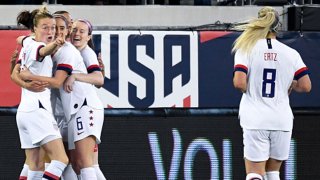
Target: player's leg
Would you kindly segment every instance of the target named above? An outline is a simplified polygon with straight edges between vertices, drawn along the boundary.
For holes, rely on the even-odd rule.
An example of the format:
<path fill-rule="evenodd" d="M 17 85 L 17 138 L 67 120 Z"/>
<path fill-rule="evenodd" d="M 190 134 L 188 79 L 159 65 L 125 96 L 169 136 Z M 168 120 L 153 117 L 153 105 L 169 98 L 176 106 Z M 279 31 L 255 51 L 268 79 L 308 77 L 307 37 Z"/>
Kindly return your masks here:
<path fill-rule="evenodd" d="M 93 150 L 95 145 L 100 143 L 100 138 L 103 124 L 104 116 L 104 109 L 95 109 L 85 105 L 78 111 L 74 119 L 70 122 L 68 126 L 71 127 L 73 126 L 72 131 L 73 129 L 73 135 L 74 139 L 73 140 L 75 148 L 76 153 L 76 163 L 80 171 L 81 177 L 85 176 L 90 177 L 98 178 L 96 176 L 95 170 L 93 167 Z M 68 147 L 72 149 L 72 145 Z"/>
<path fill-rule="evenodd" d="M 26 159 L 25 163 L 28 164 L 28 168 L 27 175 L 28 179 L 41 179 L 43 172 L 44 168 L 44 164 L 42 154 L 40 154 L 40 149 L 38 144 L 33 143 L 33 136 L 37 136 L 37 129 L 33 128 L 36 126 L 34 124 L 37 119 L 35 118 L 36 112 L 29 113 L 18 111 L 16 119 L 18 128 L 21 146 L 21 148 L 25 150 Z"/>
<path fill-rule="evenodd" d="M 58 179 L 60 178 L 63 171 L 68 163 L 68 158 L 65 151 L 62 140 L 61 135 L 58 128 L 57 123 L 52 114 L 50 113 L 46 110 L 42 108 L 40 108 L 38 114 L 37 124 L 38 133 L 35 133 L 33 139 L 36 139 L 34 143 L 39 143 L 41 147 L 45 150 L 46 155 L 48 156 L 50 160 L 50 164 L 46 169 L 44 173 L 43 178 L 52 179 Z"/>
<path fill-rule="evenodd" d="M 266 168 L 266 176 L 268 180 L 280 180 L 280 175 L 279 171 L 282 164 L 282 161 L 278 160 L 276 160 L 271 158 L 267 161 Z"/>
<path fill-rule="evenodd" d="M 69 159 L 69 163 L 63 172 L 61 178 L 61 180 L 78 180 L 77 176 L 71 164 L 72 161 L 70 155 L 70 150 L 68 150 L 68 125 L 65 118 L 64 113 L 60 114 L 55 116 L 55 117 L 58 124 L 59 128 L 62 138 L 64 146 L 66 150 L 66 153 Z M 56 104 L 59 105 L 61 107 L 62 105 L 60 104 Z"/>
<path fill-rule="evenodd" d="M 26 152 L 25 150 L 25 155 L 26 157 L 25 162 L 22 169 L 20 173 L 19 180 L 27 180 L 28 172 L 29 168 L 29 164 L 28 166 L 30 160 L 29 159 L 27 156 Z"/>
<path fill-rule="evenodd" d="M 79 167 L 80 169 L 81 178 L 84 179 L 97 179 L 95 171 L 93 167 L 93 162 L 92 158 L 93 154 L 93 149 L 95 145 L 96 141 L 94 136 L 90 136 L 83 139 L 76 142 L 75 141 L 76 154 L 77 158 L 76 163 Z"/>
<path fill-rule="evenodd" d="M 245 162 L 246 174 L 247 174 L 246 179 L 258 180 L 262 180 L 266 172 L 265 171 L 266 162 L 269 158 L 269 146 L 270 148 L 269 136 L 270 132 L 268 131 L 243 129 L 243 133 L 244 153 Z"/>
<path fill-rule="evenodd" d="M 27 158 L 28 156 L 29 162 L 28 179 L 33 179 L 38 180 L 42 179 L 44 168 L 44 166 L 43 157 L 40 157 L 40 148 L 38 147 L 34 148 L 27 149 L 25 150 L 26 154 Z"/>
<path fill-rule="evenodd" d="M 284 160 L 288 159 L 289 155 L 290 144 L 292 132 L 290 131 L 272 131 L 270 135 L 271 142 L 270 145 L 270 157 L 266 165 L 266 175 L 268 180 L 280 180 L 280 173 L 279 173 L 283 160 Z"/>
<path fill-rule="evenodd" d="M 247 177 L 246 175 L 246 180 L 263 180 L 263 176 L 265 173 L 265 167 L 266 163 L 265 161 L 261 162 L 255 162 L 245 159 L 245 165 L 246 171 Z"/>
<path fill-rule="evenodd" d="M 62 173 L 66 167 L 68 163 L 68 158 L 65 152 L 64 145 L 63 147 L 62 139 L 53 139 L 55 140 L 50 141 L 43 145 L 42 146 L 46 152 L 46 153 L 51 160 L 50 164 L 46 170 L 45 171 L 43 177 L 49 179 L 59 179 L 60 176 L 61 178 Z"/>
<path fill-rule="evenodd" d="M 96 144 L 93 152 L 93 166 L 95 170 L 96 174 L 98 180 L 106 180 L 106 179 L 99 166 L 98 159 L 98 153 L 99 151 L 98 144 Z"/>

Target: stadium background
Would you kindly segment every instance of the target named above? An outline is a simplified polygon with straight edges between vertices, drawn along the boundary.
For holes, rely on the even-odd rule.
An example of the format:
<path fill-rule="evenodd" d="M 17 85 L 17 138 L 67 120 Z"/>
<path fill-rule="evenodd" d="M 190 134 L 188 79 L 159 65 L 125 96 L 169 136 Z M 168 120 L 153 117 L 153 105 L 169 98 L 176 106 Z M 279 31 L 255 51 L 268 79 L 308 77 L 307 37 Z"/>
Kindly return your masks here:
<path fill-rule="evenodd" d="M 76 17 L 86 17 L 97 25 L 94 37 L 97 52 L 103 52 L 103 61 L 111 66 L 105 79 L 106 85 L 99 93 L 105 104 L 105 122 L 102 135 L 103 143 L 100 147 L 100 166 L 108 179 L 187 179 L 191 176 L 195 179 L 244 179 L 245 175 L 242 157 L 242 134 L 237 118 L 237 109 L 241 94 L 232 88 L 232 76 L 233 58 L 230 52 L 231 44 L 240 33 L 229 31 L 230 23 L 239 22 L 255 15 L 259 7 L 174 7 L 150 6 L 127 7 L 67 6 L 49 6 L 50 10 L 68 10 Z M 287 179 L 319 179 L 318 168 L 320 143 L 319 122 L 319 50 L 319 32 L 289 32 L 286 25 L 288 18 L 285 14 L 282 19 L 283 25 L 279 39 L 300 52 L 303 59 L 310 69 L 313 88 L 311 94 L 292 94 L 291 101 L 295 115 L 294 128 L 290 158 L 282 168 L 282 178 Z M 13 30 L 15 16 L 23 7 L 9 6 L 0 6 L 4 13 L 8 12 L 7 17 L 1 20 L 0 43 L 0 76 L 1 80 L 0 99 L 1 112 L 0 117 L 1 138 L 0 179 L 16 179 L 23 163 L 24 155 L 20 147 L 15 120 L 15 112 L 20 99 L 19 89 L 9 79 L 9 60 L 12 50 L 16 47 L 14 39 L 17 35 L 28 33 L 23 30 Z M 164 17 L 145 17 L 156 12 Z M 285 13 L 287 7 L 275 7 Z M 103 15 L 106 9 L 112 12 L 109 16 Z M 190 14 L 181 15 L 184 10 L 191 10 Z M 39 6 L 27 6 L 22 9 L 33 9 Z M 179 57 L 181 61 L 175 62 L 171 57 Z M 214 18 L 220 18 L 221 24 L 215 23 Z M 121 10 L 125 15 L 118 14 L 115 9 Z M 160 70 L 151 63 L 161 65 Z M 226 11 L 232 12 L 227 15 L 220 15 Z M 166 19 L 171 14 L 177 18 Z M 243 12 L 244 16 L 239 18 L 239 14 Z M 157 92 L 161 92 L 165 95 L 159 96 Z M 89 13 L 94 9 L 96 13 Z M 158 91 L 158 86 L 163 91 Z M 125 77 L 130 75 L 134 78 Z"/>

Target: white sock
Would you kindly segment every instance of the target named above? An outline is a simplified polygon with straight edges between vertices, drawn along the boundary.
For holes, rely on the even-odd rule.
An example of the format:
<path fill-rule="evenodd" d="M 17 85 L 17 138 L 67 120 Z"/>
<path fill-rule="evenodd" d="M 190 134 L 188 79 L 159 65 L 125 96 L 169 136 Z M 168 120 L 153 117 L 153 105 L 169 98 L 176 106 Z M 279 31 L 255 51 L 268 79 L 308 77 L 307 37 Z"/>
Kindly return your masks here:
<path fill-rule="evenodd" d="M 69 164 L 65 169 L 62 174 L 61 179 L 66 180 L 78 180 L 77 174 L 75 173 L 73 169 L 71 164 Z"/>
<path fill-rule="evenodd" d="M 26 164 L 25 165 L 24 163 L 23 168 L 21 171 L 20 175 L 19 180 L 27 180 L 29 166 Z"/>
<path fill-rule="evenodd" d="M 95 168 L 96 177 L 97 175 L 97 180 L 106 180 L 106 179 L 99 166 L 99 164 L 95 164 L 96 165 L 93 165 L 94 170 Z"/>
<path fill-rule="evenodd" d="M 97 177 L 95 171 L 93 167 L 87 167 L 89 168 L 84 168 L 80 169 L 80 171 L 81 179 L 86 180 L 97 180 Z"/>
<path fill-rule="evenodd" d="M 26 179 L 33 180 L 41 180 L 43 175 L 43 171 L 33 171 L 29 169 L 28 172 L 28 178 Z"/>
<path fill-rule="evenodd" d="M 266 172 L 267 179 L 270 180 L 280 180 L 280 172 L 278 171 L 268 171 L 270 172 Z"/>
<path fill-rule="evenodd" d="M 55 180 L 59 180 L 60 177 L 62 173 L 66 166 L 67 165 L 61 162 L 56 160 L 52 160 L 50 164 L 45 171 L 43 175 L 43 180 L 50 179 L 50 180 L 54 179 Z"/>
<path fill-rule="evenodd" d="M 263 180 L 262 176 L 256 173 L 249 173 L 248 175 L 247 173 L 246 180 Z"/>

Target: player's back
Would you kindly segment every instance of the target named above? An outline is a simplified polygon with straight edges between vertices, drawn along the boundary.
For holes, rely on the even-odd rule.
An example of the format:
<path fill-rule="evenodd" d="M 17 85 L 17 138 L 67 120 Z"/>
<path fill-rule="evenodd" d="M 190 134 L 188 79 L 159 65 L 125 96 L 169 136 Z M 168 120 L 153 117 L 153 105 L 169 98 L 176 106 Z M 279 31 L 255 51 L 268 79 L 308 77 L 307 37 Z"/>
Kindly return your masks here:
<path fill-rule="evenodd" d="M 294 78 L 294 75 L 297 69 L 296 65 L 299 60 L 301 60 L 300 56 L 296 51 L 280 42 L 275 39 L 260 39 L 253 48 L 250 54 L 247 55 L 248 62 L 247 85 L 247 92 L 243 94 L 241 101 L 239 116 L 246 120 L 242 121 L 242 125 L 249 129 L 262 128 L 277 130 L 290 130 L 292 127 L 293 114 L 289 104 L 289 100 L 288 91 Z"/>

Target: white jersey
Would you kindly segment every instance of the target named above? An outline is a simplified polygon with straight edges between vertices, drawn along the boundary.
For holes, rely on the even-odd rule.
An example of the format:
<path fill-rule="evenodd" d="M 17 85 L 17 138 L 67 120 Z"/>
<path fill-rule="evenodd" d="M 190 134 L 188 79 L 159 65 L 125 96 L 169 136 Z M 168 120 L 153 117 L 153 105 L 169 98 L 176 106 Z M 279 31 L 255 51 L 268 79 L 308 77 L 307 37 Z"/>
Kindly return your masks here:
<path fill-rule="evenodd" d="M 90 73 L 96 71 L 101 71 L 97 57 L 94 51 L 87 45 L 87 46 L 80 51 L 81 55 L 83 58 L 85 65 L 87 68 L 87 72 Z"/>
<path fill-rule="evenodd" d="M 247 91 L 243 95 L 240 104 L 239 113 L 240 123 L 242 128 L 251 129 L 278 130 L 291 131 L 293 126 L 293 114 L 289 104 L 289 100 L 288 91 L 293 79 L 298 79 L 308 73 L 308 69 L 303 62 L 298 52 L 275 39 L 260 39 L 253 48 L 250 54 L 244 54 L 239 51 L 236 52 L 234 66 L 235 71 L 242 71 L 247 73 Z"/>
<path fill-rule="evenodd" d="M 23 42 L 23 47 L 20 53 L 19 61 L 21 64 L 21 68 L 25 67 L 29 69 L 32 74 L 41 76 L 52 77 L 52 68 L 53 64 L 50 55 L 43 58 L 39 58 L 39 49 L 45 45 L 45 43 L 33 41 L 31 37 L 27 37 Z M 50 99 L 50 89 L 46 88 L 43 92 L 32 92 L 26 89 L 22 88 L 21 101 L 17 111 L 28 112 L 33 111 L 42 107 L 51 112 L 52 112 L 51 104 Z"/>
<path fill-rule="evenodd" d="M 61 86 L 59 90 L 65 115 L 68 121 L 73 114 L 77 113 L 84 104 L 85 102 L 89 106 L 96 108 L 100 107 L 99 102 L 101 103 L 96 93 L 93 85 L 83 82 L 75 81 L 73 85 L 73 91 L 70 93 L 65 92 Z M 73 45 L 67 42 L 53 55 L 54 62 L 55 60 L 57 64 L 57 70 L 61 70 L 66 71 L 70 76 L 72 72 L 73 73 L 83 73 L 87 74 L 87 70 L 82 57 L 80 53 Z"/>

